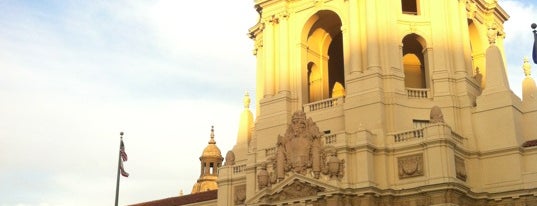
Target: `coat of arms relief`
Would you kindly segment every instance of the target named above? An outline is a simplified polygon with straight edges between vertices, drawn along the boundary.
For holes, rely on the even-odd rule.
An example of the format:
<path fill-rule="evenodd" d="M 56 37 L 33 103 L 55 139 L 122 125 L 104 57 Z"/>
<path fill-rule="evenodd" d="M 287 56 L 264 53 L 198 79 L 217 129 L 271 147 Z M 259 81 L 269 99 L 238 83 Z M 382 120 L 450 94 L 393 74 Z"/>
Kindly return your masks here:
<path fill-rule="evenodd" d="M 263 188 L 281 181 L 291 174 L 299 174 L 308 177 L 318 179 L 322 178 L 329 179 L 341 179 L 344 174 L 344 160 L 337 159 L 337 152 L 335 148 L 331 146 L 323 146 L 322 141 L 323 135 L 315 123 L 311 118 L 306 118 L 306 114 L 301 111 L 297 111 L 292 116 L 291 122 L 288 126 L 284 136 L 279 135 L 276 147 L 276 152 L 274 156 L 268 158 L 268 161 L 261 165 L 258 172 L 258 183 L 259 189 Z"/>

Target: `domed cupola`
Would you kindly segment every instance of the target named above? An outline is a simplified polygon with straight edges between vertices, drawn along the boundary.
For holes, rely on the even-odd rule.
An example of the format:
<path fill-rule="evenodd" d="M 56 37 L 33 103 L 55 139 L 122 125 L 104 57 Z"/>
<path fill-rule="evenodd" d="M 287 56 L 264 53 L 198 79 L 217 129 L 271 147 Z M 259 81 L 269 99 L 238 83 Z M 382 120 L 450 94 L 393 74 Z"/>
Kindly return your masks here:
<path fill-rule="evenodd" d="M 218 174 L 218 168 L 222 166 L 223 158 L 220 149 L 216 146 L 216 142 L 214 139 L 214 127 L 212 127 L 211 132 L 210 139 L 205 149 L 204 149 L 200 158 L 201 165 L 200 176 L 196 183 L 193 187 L 192 194 L 205 191 L 214 190 L 218 189 L 218 186 L 216 182 Z"/>

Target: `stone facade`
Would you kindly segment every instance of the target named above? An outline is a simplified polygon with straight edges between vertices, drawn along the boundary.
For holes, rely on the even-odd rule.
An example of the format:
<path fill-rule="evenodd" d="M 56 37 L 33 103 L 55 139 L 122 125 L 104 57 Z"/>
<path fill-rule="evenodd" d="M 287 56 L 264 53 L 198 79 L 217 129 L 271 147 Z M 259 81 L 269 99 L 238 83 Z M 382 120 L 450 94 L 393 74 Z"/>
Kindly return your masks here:
<path fill-rule="evenodd" d="M 374 1 L 340 0 L 255 0 L 255 7 L 260 14 L 259 22 L 248 31 L 254 43 L 254 53 L 257 57 L 256 118 L 254 122 L 246 104 L 236 144 L 233 149 L 233 163 L 221 167 L 218 178 L 218 205 L 332 205 L 373 206 L 396 205 L 400 206 L 437 205 L 537 205 L 537 147 L 532 143 L 537 137 L 537 101 L 529 98 L 522 100 L 513 94 L 508 85 L 503 59 L 503 23 L 510 17 L 494 0 L 434 0 L 382 0 Z M 535 94 L 535 82 L 531 79 L 524 82 L 524 94 Z M 524 69 L 529 77 L 531 68 L 526 65 Z"/>

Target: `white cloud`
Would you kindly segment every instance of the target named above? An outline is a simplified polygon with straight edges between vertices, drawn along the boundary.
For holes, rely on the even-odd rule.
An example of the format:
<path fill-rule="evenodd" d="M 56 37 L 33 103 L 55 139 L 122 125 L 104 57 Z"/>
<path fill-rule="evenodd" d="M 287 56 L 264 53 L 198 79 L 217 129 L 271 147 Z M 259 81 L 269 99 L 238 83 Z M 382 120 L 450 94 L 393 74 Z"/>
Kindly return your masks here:
<path fill-rule="evenodd" d="M 182 188 L 187 195 L 199 174 L 199 155 L 209 139 L 210 126 L 214 124 L 217 143 L 224 153 L 234 145 L 241 108 L 244 89 L 252 91 L 255 67 L 251 53 L 251 41 L 245 35 L 249 24 L 238 20 L 228 26 L 242 24 L 241 35 L 227 40 L 236 47 L 225 50 L 213 42 L 210 49 L 197 50 L 204 41 L 193 34 L 185 34 L 191 46 L 178 48 L 185 55 L 178 55 L 169 49 L 176 49 L 172 39 L 184 34 L 158 29 L 150 17 L 154 1 L 141 3 L 97 1 L 91 2 L 68 1 L 41 5 L 37 2 L 19 2 L 0 8 L 0 26 L 5 29 L 0 35 L 0 94 L 0 137 L 0 205 L 107 205 L 112 203 L 114 196 L 119 131 L 125 131 L 125 143 L 130 159 L 124 164 L 131 177 L 122 179 L 121 204 L 140 202 L 177 195 Z M 222 58 L 213 58 L 215 54 L 230 54 Z"/>

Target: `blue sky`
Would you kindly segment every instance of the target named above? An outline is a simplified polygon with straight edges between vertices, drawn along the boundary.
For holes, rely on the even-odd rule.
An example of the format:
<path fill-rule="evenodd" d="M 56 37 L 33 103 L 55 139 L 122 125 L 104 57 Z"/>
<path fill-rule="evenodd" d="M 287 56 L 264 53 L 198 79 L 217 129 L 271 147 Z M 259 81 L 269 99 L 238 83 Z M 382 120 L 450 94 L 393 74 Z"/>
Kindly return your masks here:
<path fill-rule="evenodd" d="M 125 132 L 125 143 L 129 159 L 124 165 L 131 176 L 121 181 L 120 204 L 128 204 L 175 196 L 182 190 L 187 195 L 199 175 L 199 155 L 209 139 L 211 125 L 214 125 L 217 144 L 224 153 L 232 147 L 236 139 L 238 120 L 243 107 L 242 98 L 245 91 L 254 92 L 255 82 L 255 59 L 252 53 L 253 43 L 246 35 L 247 29 L 255 24 L 257 17 L 252 1 L 185 1 L 167 0 L 135 1 L 85 1 L 63 0 L 29 1 L 0 0 L 0 205 L 112 205 L 114 200 L 118 142 L 120 130 Z M 505 41 L 510 85 L 518 95 L 523 74 L 521 67 L 523 56 L 531 56 L 532 35 L 529 25 L 537 19 L 535 12 L 537 1 L 499 1 L 511 16 L 505 27 L 507 35 Z"/>

